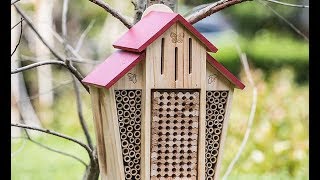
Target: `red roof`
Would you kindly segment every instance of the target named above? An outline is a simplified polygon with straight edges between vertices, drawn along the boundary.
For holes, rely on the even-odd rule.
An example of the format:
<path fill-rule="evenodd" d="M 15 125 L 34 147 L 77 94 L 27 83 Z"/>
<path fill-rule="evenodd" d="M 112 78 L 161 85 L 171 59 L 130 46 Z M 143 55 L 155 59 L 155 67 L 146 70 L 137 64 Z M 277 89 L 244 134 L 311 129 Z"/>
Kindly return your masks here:
<path fill-rule="evenodd" d="M 141 52 L 155 40 L 160 36 L 175 23 L 178 21 L 182 24 L 194 35 L 212 52 L 217 52 L 218 49 L 211 43 L 201 34 L 188 22 L 179 14 L 175 13 L 161 12 L 155 11 L 151 11 L 137 23 L 132 27 L 119 39 L 112 45 L 116 48 L 136 52 Z"/>
<path fill-rule="evenodd" d="M 107 88 L 111 87 L 114 84 L 124 75 L 134 67 L 140 60 L 144 58 L 145 54 L 146 53 L 134 53 L 126 51 L 121 50 L 117 50 L 102 63 L 100 64 L 81 81 L 88 84 L 89 84 L 106 87 Z"/>
<path fill-rule="evenodd" d="M 208 53 L 207 54 L 207 61 L 221 73 L 231 82 L 235 85 L 235 87 L 240 89 L 244 89 L 245 85 L 236 77 L 228 70 L 221 64 L 216 60 Z"/>
<path fill-rule="evenodd" d="M 107 88 L 111 87 L 114 84 L 124 75 L 128 72 L 139 62 L 145 57 L 145 48 L 149 45 L 168 29 L 173 24 L 178 21 L 183 24 L 186 28 L 203 42 L 210 51 L 216 52 L 217 48 L 212 44 L 179 14 L 173 13 L 160 12 L 152 11 L 143 18 L 130 29 L 118 40 L 113 45 L 114 47 L 121 49 L 116 51 L 84 78 L 82 82 L 93 85 L 101 86 Z M 207 61 L 226 77 L 231 82 L 235 85 L 236 88 L 242 89 L 246 86 L 239 80 L 221 64 L 217 61 L 209 54 L 207 52 Z"/>

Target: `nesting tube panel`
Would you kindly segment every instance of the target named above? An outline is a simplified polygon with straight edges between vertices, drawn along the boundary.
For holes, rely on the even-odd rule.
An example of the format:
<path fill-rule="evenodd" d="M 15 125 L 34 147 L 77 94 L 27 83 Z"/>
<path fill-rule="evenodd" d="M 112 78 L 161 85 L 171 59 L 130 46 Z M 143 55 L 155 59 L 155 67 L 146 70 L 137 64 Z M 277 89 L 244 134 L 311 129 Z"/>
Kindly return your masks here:
<path fill-rule="evenodd" d="M 151 180 L 158 179 L 182 179 L 197 180 L 197 165 L 198 133 L 199 111 L 199 92 L 194 90 L 156 90 L 152 92 L 152 102 L 151 147 Z"/>
<path fill-rule="evenodd" d="M 206 130 L 205 135 L 206 133 L 205 150 L 205 164 L 206 180 L 214 180 L 215 169 L 219 152 L 220 141 L 221 137 L 226 108 L 226 104 L 228 97 L 228 91 L 206 91 Z"/>
<path fill-rule="evenodd" d="M 115 90 L 115 95 L 117 112 L 118 116 L 119 128 L 121 143 L 123 158 L 125 177 L 126 180 L 137 180 L 141 179 L 140 171 L 141 169 L 140 161 L 141 153 L 141 98 L 142 90 Z"/>

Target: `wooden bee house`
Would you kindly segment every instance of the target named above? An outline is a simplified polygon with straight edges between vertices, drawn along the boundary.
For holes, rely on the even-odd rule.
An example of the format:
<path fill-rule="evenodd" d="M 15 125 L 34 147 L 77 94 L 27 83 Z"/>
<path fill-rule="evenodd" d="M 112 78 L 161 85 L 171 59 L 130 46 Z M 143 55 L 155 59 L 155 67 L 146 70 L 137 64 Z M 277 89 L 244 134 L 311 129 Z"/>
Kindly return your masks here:
<path fill-rule="evenodd" d="M 113 45 L 117 50 L 84 78 L 83 82 L 90 86 L 100 169 L 102 179 L 116 180 L 135 179 L 151 180 L 156 179 L 172 179 L 209 180 L 218 178 L 218 171 L 221 161 L 223 145 L 227 130 L 227 123 L 230 112 L 233 92 L 235 88 L 243 89 L 245 86 L 231 73 L 207 52 L 217 52 L 216 47 L 211 43 L 180 15 L 172 12 L 151 11 L 121 37 Z"/>

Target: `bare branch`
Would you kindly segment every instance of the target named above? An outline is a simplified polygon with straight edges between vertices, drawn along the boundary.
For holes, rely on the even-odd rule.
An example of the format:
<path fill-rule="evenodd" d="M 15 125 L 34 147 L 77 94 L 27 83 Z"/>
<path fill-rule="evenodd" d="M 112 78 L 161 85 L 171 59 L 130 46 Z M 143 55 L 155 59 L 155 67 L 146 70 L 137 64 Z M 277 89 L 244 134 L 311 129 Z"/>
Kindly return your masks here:
<path fill-rule="evenodd" d="M 86 36 L 93 26 L 93 25 L 95 22 L 95 20 L 92 20 L 88 26 L 81 35 L 77 43 L 75 50 L 76 52 L 80 52 L 79 51 L 83 43 L 83 41 Z"/>
<path fill-rule="evenodd" d="M 147 2 L 146 0 L 132 0 L 131 2 L 134 6 L 135 13 L 134 18 L 134 22 L 132 23 L 136 24 L 141 18 L 143 13 L 146 8 Z"/>
<path fill-rule="evenodd" d="M 21 0 L 16 0 L 12 2 L 11 1 L 11 5 L 13 5 Z"/>
<path fill-rule="evenodd" d="M 43 148 L 56 153 L 66 156 L 70 157 L 78 161 L 84 165 L 86 167 L 88 166 L 84 161 L 77 157 L 71 154 L 64 152 L 61 151 L 50 147 L 42 144 L 43 143 L 40 143 L 32 139 L 28 136 L 26 137 L 11 137 L 13 138 L 17 139 L 16 138 L 28 140 L 33 143 Z"/>
<path fill-rule="evenodd" d="M 239 46 L 240 45 L 236 45 L 237 51 L 240 57 L 240 59 L 244 68 L 247 78 L 250 84 L 253 88 L 252 103 L 249 117 L 248 121 L 248 125 L 243 139 L 239 149 L 236 155 L 231 162 L 228 167 L 222 179 L 222 180 L 226 180 L 228 176 L 231 172 L 235 164 L 238 160 L 244 149 L 247 143 L 251 130 L 255 114 L 256 111 L 257 101 L 258 92 L 251 74 L 247 59 L 246 54 L 242 52 Z"/>
<path fill-rule="evenodd" d="M 21 23 L 20 34 L 18 42 L 14 50 L 11 54 L 11 56 L 15 53 L 21 41 L 23 30 L 23 22 L 22 24 L 23 19 L 22 17 L 20 21 Z"/>
<path fill-rule="evenodd" d="M 36 29 L 32 22 L 18 6 L 14 5 L 17 10 L 18 13 L 24 18 L 26 22 L 36 34 L 43 43 L 57 59 L 61 61 L 64 61 L 67 67 L 70 71 L 82 84 L 85 89 L 90 93 L 88 88 L 87 85 L 83 84 L 81 80 L 83 79 L 83 77 L 78 70 L 69 63 L 68 62 L 64 57 L 59 54 L 54 50 L 53 49 L 40 34 Z"/>
<path fill-rule="evenodd" d="M 309 8 L 309 5 L 302 5 L 287 3 L 275 0 L 266 0 L 264 1 L 272 2 L 273 3 L 282 5 L 291 7 L 302 8 Z"/>
<path fill-rule="evenodd" d="M 85 122 L 83 115 L 82 107 L 82 103 L 81 101 L 79 89 L 78 85 L 76 81 L 73 81 L 76 98 L 77 110 L 77 111 L 80 123 L 83 131 L 85 135 L 87 141 L 90 148 L 93 149 L 93 146 L 91 138 L 89 133 L 88 128 Z"/>
<path fill-rule="evenodd" d="M 62 33 L 65 40 L 67 36 L 67 18 L 68 4 L 69 0 L 65 0 L 63 1 L 62 16 Z"/>
<path fill-rule="evenodd" d="M 20 68 L 14 69 L 16 70 L 11 71 L 11 74 L 13 74 L 27 70 L 40 66 L 44 65 L 53 64 L 61 65 L 67 68 L 68 68 L 64 62 L 60 61 L 57 61 L 52 60 L 48 61 L 43 61 L 36 63 L 31 64 Z"/>
<path fill-rule="evenodd" d="M 281 19 L 288 25 L 298 34 L 304 38 L 305 40 L 309 42 L 309 38 L 305 35 L 296 27 L 284 17 L 281 15 L 279 13 L 266 3 L 265 3 L 260 0 L 258 2 L 260 3 L 271 10 L 271 11 Z"/>
<path fill-rule="evenodd" d="M 122 22 L 127 28 L 131 28 L 132 27 L 132 23 L 130 23 L 126 17 L 121 14 L 116 10 L 114 9 L 108 4 L 102 0 L 88 0 L 93 3 L 94 3 L 104 9 L 113 16 Z"/>
<path fill-rule="evenodd" d="M 82 142 L 71 137 L 54 131 L 52 130 L 39 128 L 26 125 L 22 124 L 15 124 L 11 123 L 11 126 L 27 129 L 33 130 L 49 134 L 65 139 L 73 142 L 83 147 L 87 152 L 91 160 L 94 160 L 92 149 Z"/>
<path fill-rule="evenodd" d="M 234 5 L 247 1 L 253 1 L 251 0 L 221 0 L 219 1 L 218 1 L 209 5 L 204 8 L 197 11 L 193 13 L 187 17 L 186 16 L 186 20 L 190 23 L 193 24 L 205 18 L 206 17 L 211 15 L 230 6 Z"/>
<path fill-rule="evenodd" d="M 17 26 L 25 20 L 22 18 L 21 19 L 21 20 L 12 27 L 11 26 L 11 30 L 12 30 Z"/>

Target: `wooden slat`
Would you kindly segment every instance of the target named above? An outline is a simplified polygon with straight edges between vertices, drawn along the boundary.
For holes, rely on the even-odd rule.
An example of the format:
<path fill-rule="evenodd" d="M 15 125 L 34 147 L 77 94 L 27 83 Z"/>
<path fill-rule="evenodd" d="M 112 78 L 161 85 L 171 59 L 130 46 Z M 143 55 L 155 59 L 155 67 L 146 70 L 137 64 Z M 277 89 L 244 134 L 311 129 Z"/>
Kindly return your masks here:
<path fill-rule="evenodd" d="M 106 145 L 107 159 L 107 163 L 113 168 L 108 168 L 107 173 L 108 171 L 108 178 L 113 179 L 125 180 L 124 179 L 124 175 L 123 162 L 122 151 L 120 141 L 120 137 L 116 107 L 115 97 L 113 88 L 109 88 L 111 89 L 102 89 L 100 95 L 102 116 L 104 116 L 104 118 L 106 122 L 104 128 L 104 133 Z"/>
<path fill-rule="evenodd" d="M 206 107 L 206 90 L 205 92 L 206 86 L 205 80 L 206 76 L 206 70 L 205 72 L 206 67 L 206 63 L 199 63 L 200 67 L 199 76 L 200 74 L 200 82 L 202 82 L 200 85 L 201 88 L 200 93 L 200 111 L 199 120 L 200 118 L 199 125 L 199 147 L 200 147 L 198 151 L 198 180 L 202 180 L 205 179 L 205 127 Z M 193 52 L 199 56 L 197 57 L 193 57 L 199 59 L 199 61 L 206 62 L 205 60 L 206 58 L 206 54 L 205 49 L 201 48 L 197 43 L 193 43 L 193 48 L 198 46 L 199 50 L 199 52 Z M 193 81 L 198 79 L 194 77 L 192 77 L 192 82 L 194 86 L 197 83 Z M 199 65 L 194 65 L 197 63 L 194 63 L 195 59 L 193 59 L 193 67 L 197 67 Z M 196 71 L 196 69 L 193 74 L 193 76 Z"/>
<path fill-rule="evenodd" d="M 114 89 L 141 89 L 144 82 L 143 71 L 142 62 L 139 62 L 139 63 L 123 76 L 113 85 Z M 145 59 L 141 60 L 144 61 L 144 60 Z"/>
<path fill-rule="evenodd" d="M 101 113 L 101 109 L 99 95 L 99 89 L 95 87 L 91 86 L 89 86 L 90 90 L 91 100 L 93 115 L 93 122 L 95 130 L 96 139 L 97 145 L 98 159 L 99 163 L 100 175 L 102 180 L 106 180 L 107 178 L 107 167 L 106 156 L 105 143 L 104 138 L 102 121 L 103 121 Z"/>

